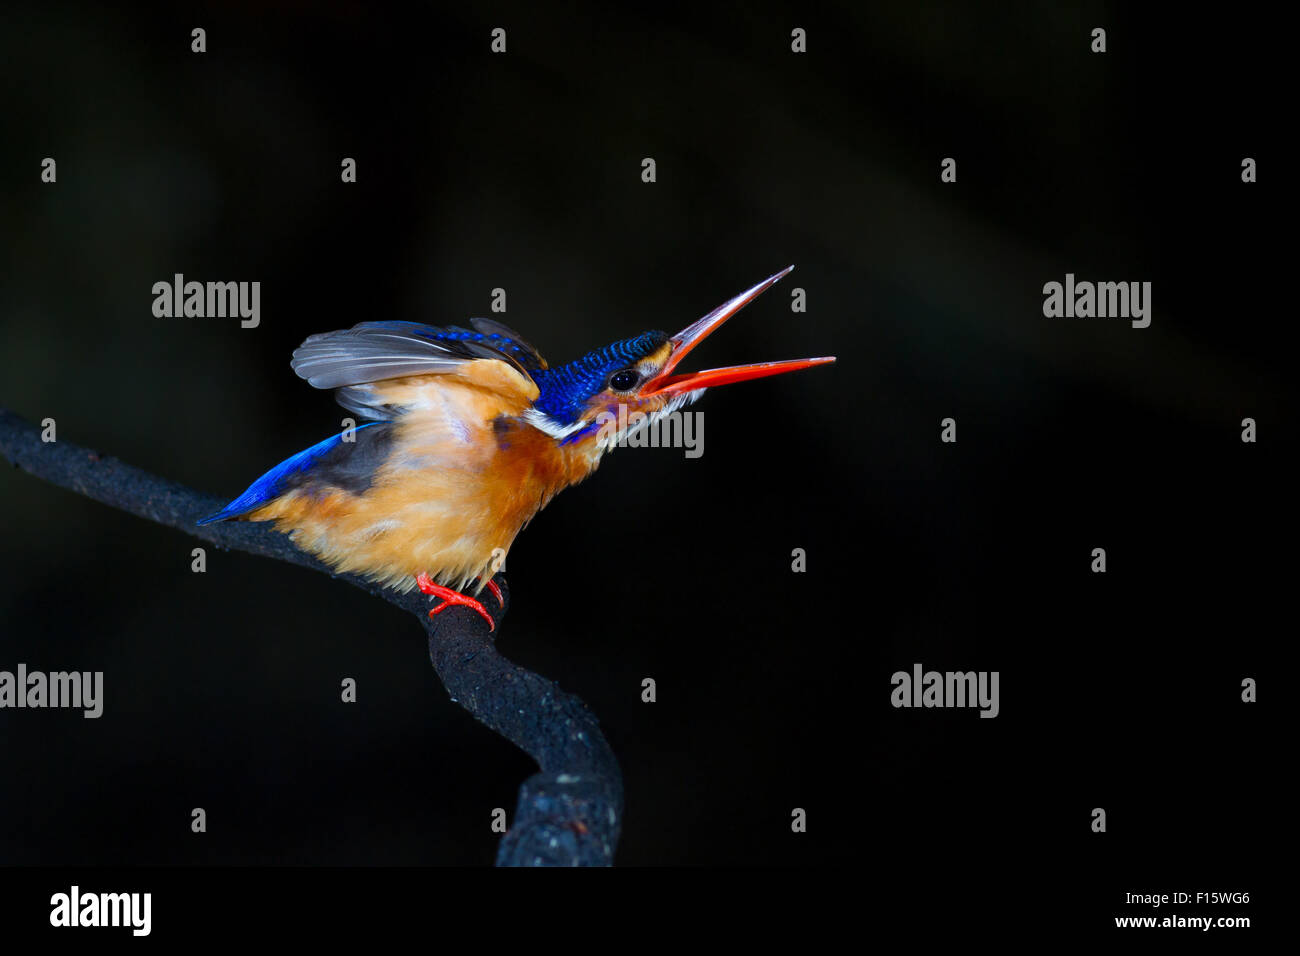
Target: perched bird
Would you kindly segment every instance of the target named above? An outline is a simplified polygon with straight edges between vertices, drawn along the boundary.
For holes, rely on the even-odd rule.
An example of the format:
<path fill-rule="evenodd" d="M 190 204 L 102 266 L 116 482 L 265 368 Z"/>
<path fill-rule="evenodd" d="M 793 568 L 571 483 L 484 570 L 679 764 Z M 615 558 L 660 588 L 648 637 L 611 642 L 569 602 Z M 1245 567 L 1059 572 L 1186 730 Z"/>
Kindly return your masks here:
<path fill-rule="evenodd" d="M 472 329 L 430 326 L 406 321 L 373 321 L 308 338 L 294 353 L 292 369 L 316 388 L 336 390 L 337 402 L 366 422 L 304 450 L 271 469 L 222 510 L 198 523 L 235 519 L 272 522 L 298 546 L 333 567 L 405 592 L 414 587 L 443 599 L 430 616 L 456 604 L 470 607 L 494 625 L 483 604 L 463 590 L 476 580 L 475 595 L 486 585 L 502 600 L 492 578 L 519 531 L 559 492 L 595 471 L 603 454 L 631 433 L 698 399 L 708 387 L 797 370 L 835 361 L 832 357 L 752 364 L 677 375 L 677 364 L 711 332 L 787 273 L 793 265 L 735 297 L 673 336 L 653 330 L 603 347 L 567 364 L 551 368 L 536 350 L 508 327 L 489 319 L 471 319 Z"/>

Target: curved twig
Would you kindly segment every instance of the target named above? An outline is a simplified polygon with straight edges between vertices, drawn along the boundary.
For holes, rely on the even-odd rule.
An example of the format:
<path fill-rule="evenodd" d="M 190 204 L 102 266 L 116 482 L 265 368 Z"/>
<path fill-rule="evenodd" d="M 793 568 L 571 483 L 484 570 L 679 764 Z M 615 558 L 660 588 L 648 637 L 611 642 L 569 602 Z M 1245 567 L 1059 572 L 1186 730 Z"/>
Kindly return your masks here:
<path fill-rule="evenodd" d="M 288 537 L 259 522 L 228 522 L 197 527 L 195 521 L 220 509 L 226 502 L 142 471 L 118 460 L 63 441 L 43 443 L 38 428 L 0 407 L 0 455 L 36 477 L 156 523 L 177 529 L 221 548 L 275 558 L 339 578 L 416 615 L 427 632 L 431 663 L 452 699 L 482 723 L 527 752 L 541 769 L 521 785 L 514 821 L 498 850 L 497 865 L 610 865 L 622 827 L 622 781 L 619 766 L 594 717 L 580 699 L 559 689 L 554 683 L 501 657 L 483 621 L 474 612 L 456 607 L 430 620 L 431 600 L 416 590 L 404 595 L 350 575 L 338 574 L 291 544 Z M 505 605 L 496 613 L 497 633 L 510 601 L 505 579 L 497 575 Z"/>

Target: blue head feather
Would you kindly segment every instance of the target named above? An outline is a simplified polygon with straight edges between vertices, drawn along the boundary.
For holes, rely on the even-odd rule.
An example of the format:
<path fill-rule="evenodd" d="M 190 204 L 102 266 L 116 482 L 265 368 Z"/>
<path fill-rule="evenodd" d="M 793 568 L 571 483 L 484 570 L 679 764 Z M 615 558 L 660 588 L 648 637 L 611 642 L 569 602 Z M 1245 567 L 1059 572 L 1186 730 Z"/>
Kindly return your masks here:
<path fill-rule="evenodd" d="M 540 394 L 533 406 L 563 425 L 572 425 L 583 415 L 592 397 L 605 389 L 610 375 L 619 370 L 631 366 L 661 348 L 669 337 L 661 331 L 649 331 L 632 338 L 619 341 L 595 350 L 576 360 L 557 367 L 532 371 L 531 375 L 538 386 Z"/>

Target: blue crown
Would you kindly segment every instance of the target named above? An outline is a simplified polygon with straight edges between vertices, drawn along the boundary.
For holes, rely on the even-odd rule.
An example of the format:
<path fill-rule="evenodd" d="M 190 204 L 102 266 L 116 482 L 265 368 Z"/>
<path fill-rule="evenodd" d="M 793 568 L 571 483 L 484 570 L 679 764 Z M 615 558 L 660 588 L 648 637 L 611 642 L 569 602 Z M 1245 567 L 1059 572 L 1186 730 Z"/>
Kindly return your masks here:
<path fill-rule="evenodd" d="M 561 366 L 530 372 L 541 393 L 533 406 L 560 423 L 572 424 L 580 418 L 590 398 L 605 389 L 609 376 L 614 372 L 632 365 L 661 348 L 669 338 L 664 332 L 648 331 L 635 337 L 613 343 L 597 349 L 578 359 Z"/>

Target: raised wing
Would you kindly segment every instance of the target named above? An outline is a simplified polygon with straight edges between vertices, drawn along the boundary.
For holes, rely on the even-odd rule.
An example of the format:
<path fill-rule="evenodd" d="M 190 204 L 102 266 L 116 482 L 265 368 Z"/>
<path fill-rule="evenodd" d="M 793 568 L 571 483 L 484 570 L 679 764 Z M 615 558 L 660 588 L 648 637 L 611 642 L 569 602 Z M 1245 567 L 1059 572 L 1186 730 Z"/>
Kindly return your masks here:
<path fill-rule="evenodd" d="M 316 388 L 337 389 L 336 400 L 345 408 L 367 419 L 386 420 L 392 416 L 391 397 L 393 389 L 374 388 L 372 383 L 433 374 L 452 374 L 487 389 L 500 390 L 529 402 L 537 398 L 537 387 L 530 373 L 547 368 L 538 351 L 503 324 L 487 319 L 472 319 L 473 328 L 437 327 L 402 321 L 363 322 L 349 329 L 310 336 L 294 353 L 292 364 L 294 371 Z M 477 363 L 490 363 L 476 369 Z"/>

